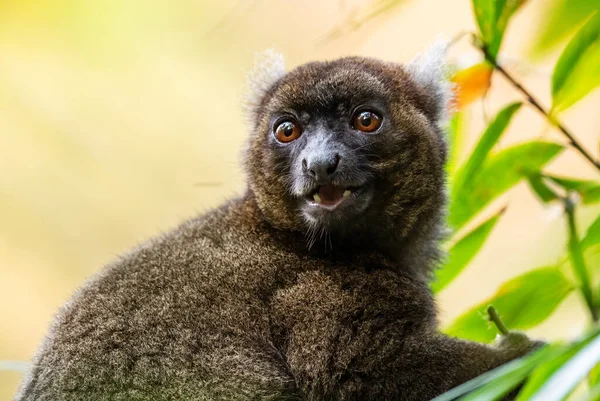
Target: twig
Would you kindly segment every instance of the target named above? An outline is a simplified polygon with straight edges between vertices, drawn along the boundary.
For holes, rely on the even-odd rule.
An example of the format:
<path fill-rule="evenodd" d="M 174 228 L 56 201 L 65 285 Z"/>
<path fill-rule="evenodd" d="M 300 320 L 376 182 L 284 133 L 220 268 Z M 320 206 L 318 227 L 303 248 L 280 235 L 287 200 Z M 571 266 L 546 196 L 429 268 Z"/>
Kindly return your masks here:
<path fill-rule="evenodd" d="M 490 305 L 487 310 L 489 317 L 490 321 L 491 321 L 495 324 L 499 331 L 502 335 L 506 335 L 509 334 L 509 331 L 504 324 L 498 314 L 494 307 Z"/>
<path fill-rule="evenodd" d="M 540 102 L 526 89 L 517 81 L 502 67 L 496 62 L 495 58 L 490 55 L 485 45 L 480 44 L 478 39 L 475 38 L 474 45 L 482 51 L 487 61 L 492 65 L 494 69 L 500 73 L 519 91 L 523 94 L 528 102 L 537 110 L 554 126 L 560 130 L 563 135 L 567 137 L 571 145 L 599 170 L 600 170 L 600 161 L 594 159 L 592 155 L 588 153 L 569 130 L 554 116 L 547 110 L 541 106 Z"/>

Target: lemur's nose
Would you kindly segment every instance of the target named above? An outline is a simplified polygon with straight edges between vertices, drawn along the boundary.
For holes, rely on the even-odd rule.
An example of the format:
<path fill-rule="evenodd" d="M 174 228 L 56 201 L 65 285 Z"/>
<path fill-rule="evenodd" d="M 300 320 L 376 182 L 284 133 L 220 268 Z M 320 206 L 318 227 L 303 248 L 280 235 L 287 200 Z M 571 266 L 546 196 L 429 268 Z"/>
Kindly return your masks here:
<path fill-rule="evenodd" d="M 303 171 L 314 178 L 319 184 L 325 184 L 331 181 L 331 177 L 335 172 L 341 159 L 338 153 L 332 154 L 326 154 L 320 153 L 315 155 L 311 155 L 303 159 L 302 162 Z"/>

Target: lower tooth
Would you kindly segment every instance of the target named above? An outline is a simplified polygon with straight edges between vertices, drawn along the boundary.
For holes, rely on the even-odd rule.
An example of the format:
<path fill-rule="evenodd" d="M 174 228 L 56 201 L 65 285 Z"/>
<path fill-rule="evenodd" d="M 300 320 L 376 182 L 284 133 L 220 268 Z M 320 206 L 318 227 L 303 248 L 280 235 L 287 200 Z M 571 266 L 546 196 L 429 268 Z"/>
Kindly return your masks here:
<path fill-rule="evenodd" d="M 345 190 L 343 194 L 344 199 L 345 198 L 347 198 L 351 195 L 351 191 L 349 190 Z"/>
<path fill-rule="evenodd" d="M 320 203 L 321 203 L 321 199 L 319 195 L 316 192 L 313 196 L 313 197 L 315 201 L 315 202 Z"/>

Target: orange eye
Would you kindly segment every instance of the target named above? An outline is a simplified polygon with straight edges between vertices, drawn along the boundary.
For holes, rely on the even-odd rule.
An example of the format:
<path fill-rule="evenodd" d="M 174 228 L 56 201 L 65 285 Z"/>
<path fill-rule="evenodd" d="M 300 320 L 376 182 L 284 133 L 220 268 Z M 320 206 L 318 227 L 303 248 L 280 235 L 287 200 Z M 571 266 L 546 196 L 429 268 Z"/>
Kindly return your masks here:
<path fill-rule="evenodd" d="M 278 141 L 285 143 L 290 142 L 298 138 L 301 134 L 301 130 L 299 126 L 294 123 L 290 121 L 285 121 L 280 123 L 277 127 L 275 131 L 275 135 Z"/>
<path fill-rule="evenodd" d="M 364 132 L 374 132 L 380 127 L 382 122 L 382 118 L 377 114 L 373 112 L 362 110 L 364 111 L 359 111 L 353 116 L 352 125 L 357 130 Z"/>

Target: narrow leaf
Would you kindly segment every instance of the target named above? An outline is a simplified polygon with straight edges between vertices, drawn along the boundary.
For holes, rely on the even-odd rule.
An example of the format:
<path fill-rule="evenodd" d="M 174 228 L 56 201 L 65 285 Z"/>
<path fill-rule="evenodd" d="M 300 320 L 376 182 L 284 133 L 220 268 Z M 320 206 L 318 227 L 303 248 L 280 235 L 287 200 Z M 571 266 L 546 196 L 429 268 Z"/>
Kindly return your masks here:
<path fill-rule="evenodd" d="M 588 308 L 590 315 L 595 323 L 598 319 L 597 312 L 595 308 L 589 273 L 585 261 L 577 230 L 574 213 L 574 205 L 570 199 L 565 199 L 565 209 L 567 217 L 569 239 L 568 244 L 569 255 L 574 273 L 578 280 L 580 289 Z"/>
<path fill-rule="evenodd" d="M 539 364 L 545 360 L 546 355 L 542 354 L 543 355 L 536 355 L 538 358 L 531 358 L 530 363 L 523 364 L 513 371 L 499 378 L 492 382 L 485 385 L 462 398 L 461 401 L 493 401 L 501 399 L 523 382 L 527 377 Z M 553 354 L 549 350 L 548 355 Z"/>
<path fill-rule="evenodd" d="M 551 89 L 553 101 L 552 107 L 554 112 L 566 109 L 600 85 L 600 12 L 596 12 L 577 33 L 567 45 L 556 64 L 553 72 Z"/>
<path fill-rule="evenodd" d="M 446 165 L 446 170 L 451 180 L 457 168 L 461 156 L 465 135 L 465 119 L 463 113 L 459 111 L 455 113 L 449 121 L 448 131 L 450 147 L 448 161 Z"/>
<path fill-rule="evenodd" d="M 587 249 L 588 247 L 600 244 L 600 215 L 588 228 L 584 236 L 581 241 L 581 246 L 583 250 Z"/>
<path fill-rule="evenodd" d="M 491 401 L 500 397 L 508 392 L 513 388 L 519 383 L 523 381 L 532 370 L 541 363 L 552 359 L 562 351 L 561 347 L 553 345 L 549 345 L 544 347 L 529 355 L 512 361 L 467 382 L 435 398 L 430 401 L 450 401 L 455 400 L 466 394 L 470 394 L 472 400 Z M 459 398 L 464 401 L 467 398 Z"/>
<path fill-rule="evenodd" d="M 577 401 L 600 401 L 600 384 L 597 384 L 593 386 L 592 385 L 590 390 L 581 398 Z"/>
<path fill-rule="evenodd" d="M 522 390 L 520 391 L 516 401 L 526 401 L 541 388 L 545 384 L 549 377 L 553 375 L 557 371 L 581 349 L 586 345 L 583 342 L 569 348 L 562 354 L 553 359 L 546 362 L 537 367 L 533 373 L 531 374 Z"/>
<path fill-rule="evenodd" d="M 549 142 L 533 141 L 513 146 L 488 157 L 471 179 L 458 182 L 458 189 L 454 189 L 451 194 L 449 222 L 454 229 L 460 228 L 492 201 L 514 186 L 524 178 L 537 174 L 543 166 L 551 160 L 563 149 L 561 145 Z"/>
<path fill-rule="evenodd" d="M 521 103 L 513 103 L 501 110 L 483 133 L 475 148 L 464 165 L 457 171 L 454 190 L 460 191 L 465 182 L 472 179 L 483 163 L 491 150 L 505 131 L 513 116 L 516 112 L 521 107 Z"/>
<path fill-rule="evenodd" d="M 487 48 L 489 54 L 495 59 L 498 53 L 505 31 L 512 16 L 520 6 L 524 4 L 526 0 L 473 0 L 472 2 L 475 16 L 481 33 L 481 36 Z"/>
<path fill-rule="evenodd" d="M 598 334 L 598 329 L 594 329 L 583 336 L 577 341 L 567 344 L 557 343 L 546 345 L 528 355 L 510 362 L 471 380 L 437 397 L 433 401 L 448 401 L 460 399 L 462 401 L 466 399 L 481 401 L 497 400 L 517 385 L 513 383 L 522 383 L 528 376 L 527 384 L 533 378 L 540 375 L 542 371 L 547 371 L 550 375 L 559 370 L 548 371 L 548 366 L 554 366 L 561 361 L 566 362 L 571 359 L 568 357 L 577 353 L 595 339 Z M 525 388 L 519 393 L 519 400 L 526 398 L 521 395 Z M 459 398 L 465 395 L 473 398 Z"/>
<path fill-rule="evenodd" d="M 444 330 L 448 335 L 483 342 L 491 342 L 496 336 L 496 331 L 485 318 L 488 305 L 492 304 L 496 308 L 505 324 L 510 330 L 517 329 L 527 329 L 535 326 L 547 319 L 561 302 L 573 289 L 573 285 L 557 267 L 551 266 L 534 270 L 512 279 L 503 284 L 498 290 L 495 295 L 462 315 L 448 327 Z"/>
<path fill-rule="evenodd" d="M 536 59 L 547 55 L 554 50 L 569 37 L 571 37 L 577 30 L 596 10 L 600 10 L 600 2 L 597 0 L 550 0 L 545 2 L 544 12 L 540 22 L 536 29 L 536 33 L 529 53 Z"/>
<path fill-rule="evenodd" d="M 588 374 L 588 379 L 590 387 L 592 387 L 600 384 L 600 364 L 597 364 L 590 372 L 589 376 Z"/>
<path fill-rule="evenodd" d="M 577 192 L 580 196 L 584 204 L 592 204 L 600 201 L 600 182 L 589 180 L 580 180 L 569 178 L 560 177 L 548 175 L 547 178 L 564 188 L 568 190 Z"/>
<path fill-rule="evenodd" d="M 543 181 L 541 174 L 537 174 L 530 177 L 528 181 L 531 188 L 537 196 L 543 203 L 547 203 L 559 199 L 555 192 L 547 186 Z"/>
<path fill-rule="evenodd" d="M 600 360 L 600 335 L 594 339 L 567 362 L 555 373 L 551 377 L 544 385 L 530 400 L 533 401 L 561 401 L 566 397 Z"/>
<path fill-rule="evenodd" d="M 497 213 L 460 239 L 449 251 L 449 255 L 447 263 L 437 273 L 435 282 L 432 283 L 432 289 L 435 294 L 447 286 L 451 281 L 457 277 L 473 258 L 481 248 L 498 220 L 505 210 L 503 209 Z"/>
<path fill-rule="evenodd" d="M 473 9 L 483 42 L 489 45 L 493 41 L 496 34 L 495 20 L 496 10 L 496 6 L 495 1 L 483 0 L 472 0 Z"/>

